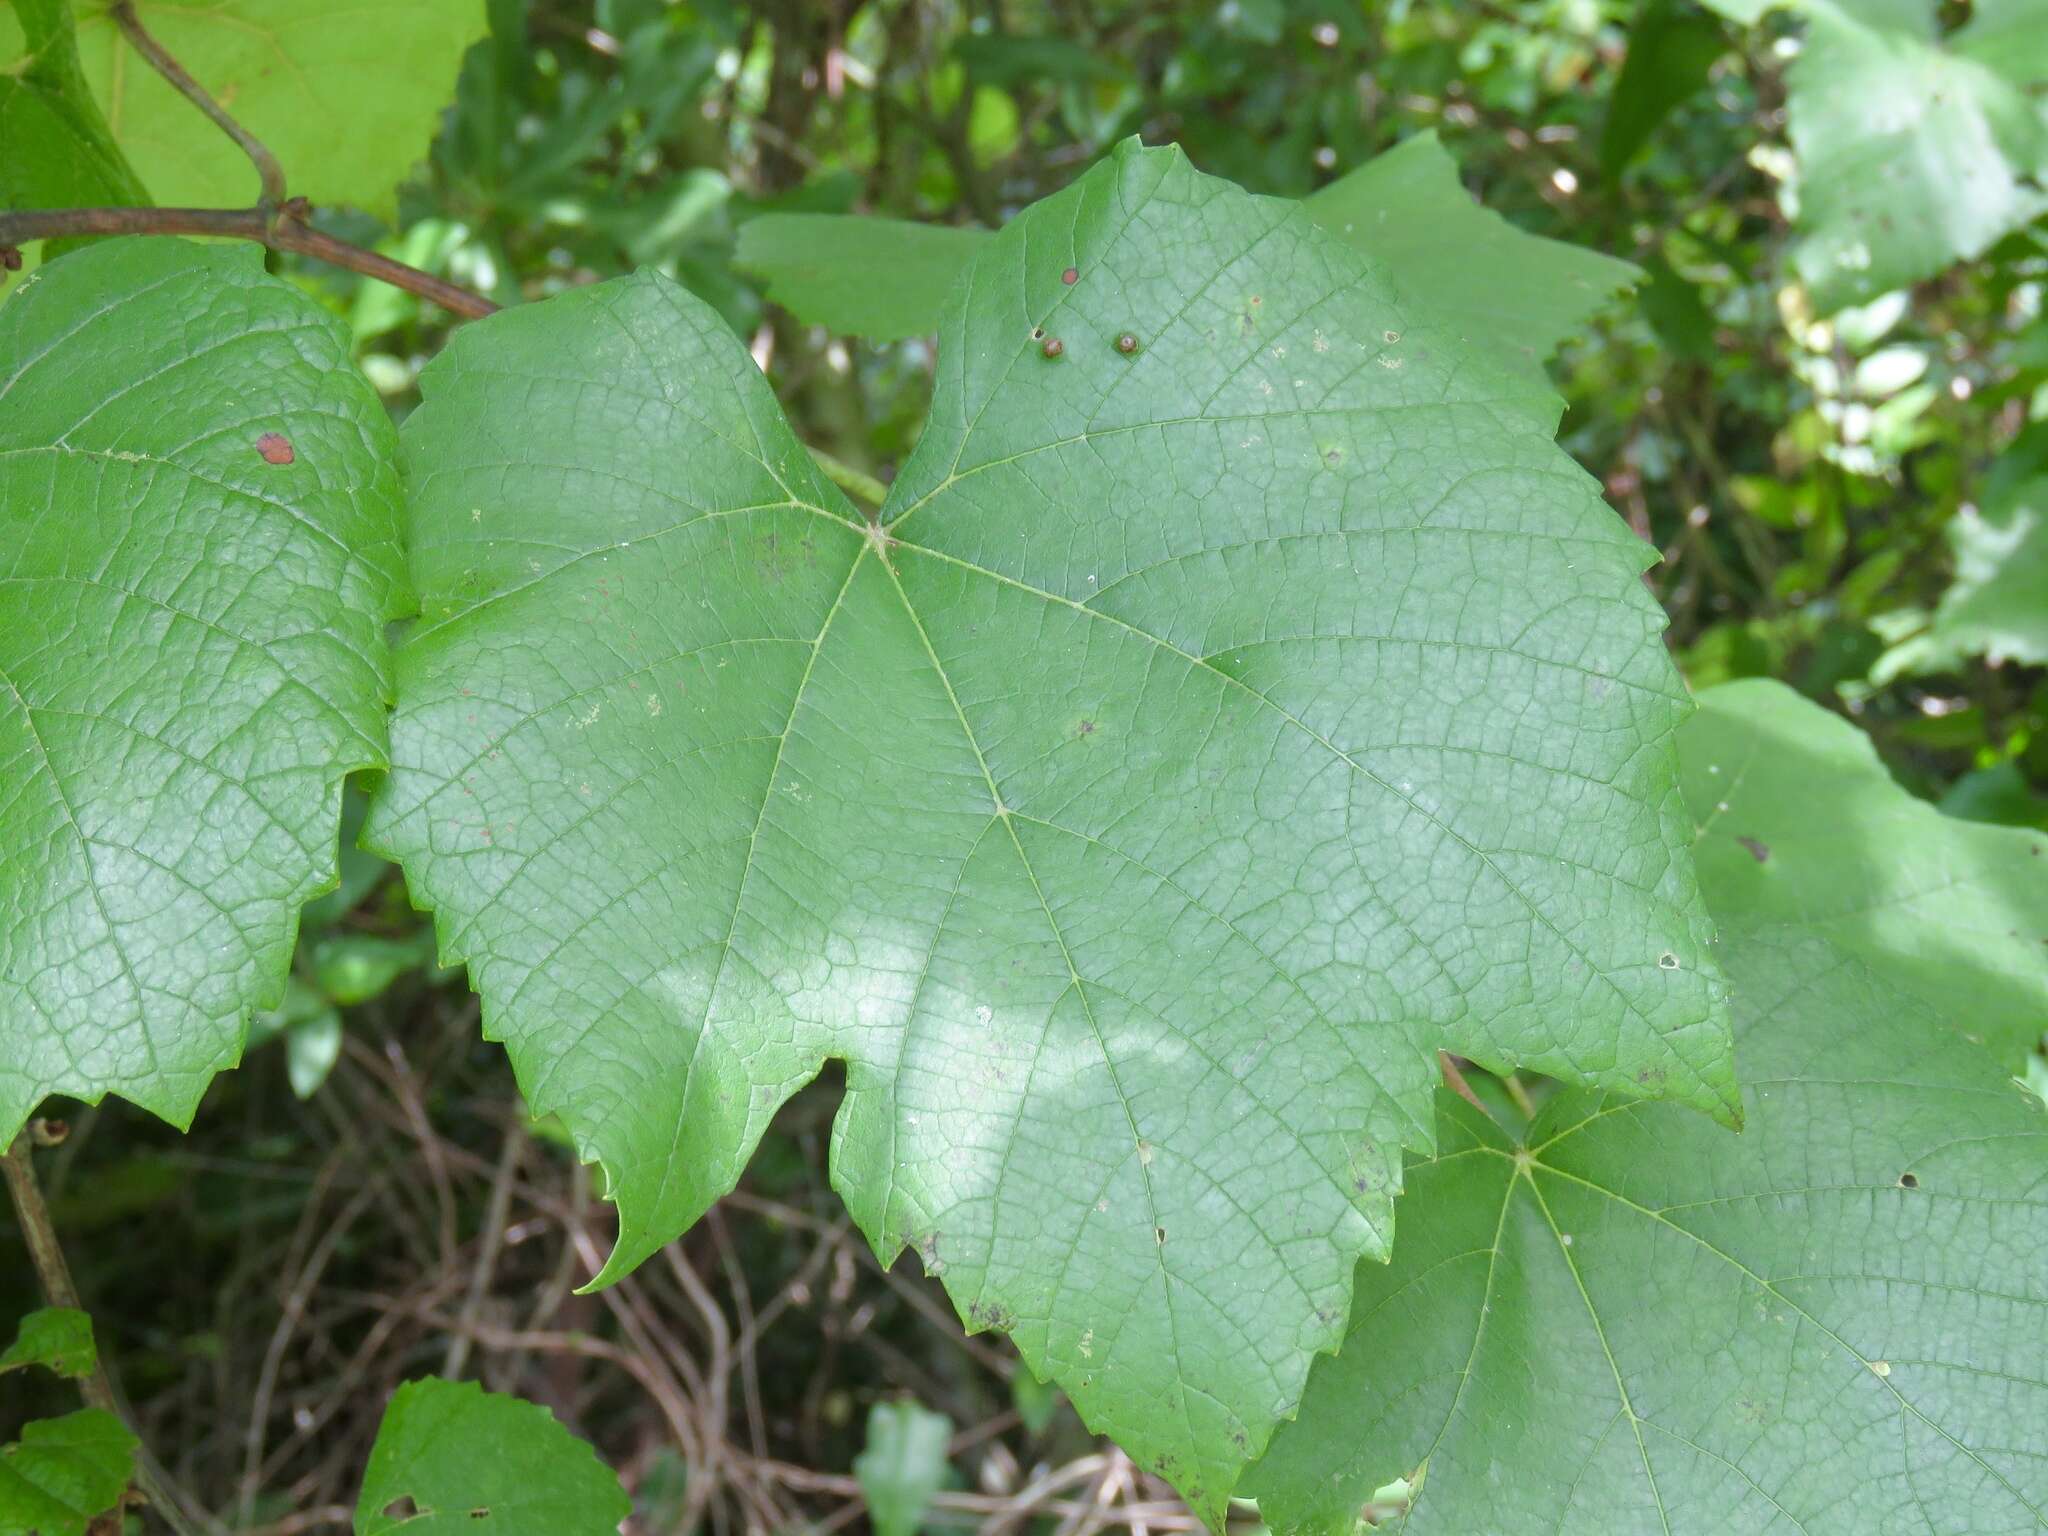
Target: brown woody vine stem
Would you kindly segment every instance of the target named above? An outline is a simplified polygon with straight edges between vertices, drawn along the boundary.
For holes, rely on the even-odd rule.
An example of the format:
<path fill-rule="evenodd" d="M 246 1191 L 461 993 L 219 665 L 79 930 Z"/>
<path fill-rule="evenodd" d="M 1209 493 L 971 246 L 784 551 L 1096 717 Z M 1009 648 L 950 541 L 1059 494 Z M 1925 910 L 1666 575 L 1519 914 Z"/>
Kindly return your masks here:
<path fill-rule="evenodd" d="M 17 1137 L 0 1164 L 45 1299 L 50 1305 L 84 1311 L 34 1171 L 31 1154 L 36 1145 L 55 1145 L 65 1137 L 62 1123 L 37 1119 Z M 146 1447 L 139 1447 L 133 1481 L 161 1518 L 180 1536 L 197 1536 L 197 1530 Z M 103 1362 L 96 1356 L 92 1372 L 80 1382 L 81 1393 L 87 1404 L 127 1422 Z"/>
<path fill-rule="evenodd" d="M 239 146 L 257 170 L 262 193 L 256 206 L 245 209 L 106 207 L 0 212 L 0 267 L 19 269 L 21 244 L 43 239 L 107 235 L 192 236 L 247 239 L 273 250 L 310 257 L 387 283 L 427 299 L 463 318 L 481 318 L 499 307 L 482 296 L 420 270 L 326 234 L 310 225 L 311 205 L 303 198 L 289 197 L 283 167 L 263 143 L 241 125 L 143 27 L 128 0 L 123 0 L 110 11 L 128 41 L 153 68 Z"/>
<path fill-rule="evenodd" d="M 250 159 L 258 172 L 262 192 L 259 207 L 278 208 L 284 205 L 287 195 L 283 169 L 267 147 L 233 118 L 146 30 L 133 10 L 131 0 L 120 0 L 110 12 L 129 43 L 172 85 L 236 143 Z"/>
<path fill-rule="evenodd" d="M 432 301 L 462 318 L 481 318 L 499 307 L 484 297 L 418 269 L 328 235 L 305 222 L 310 209 L 303 199 L 289 198 L 277 210 L 134 207 L 106 207 L 0 212 L 0 252 L 40 239 L 101 235 L 197 236 L 246 239 L 275 250 L 293 252 L 372 277 Z"/>

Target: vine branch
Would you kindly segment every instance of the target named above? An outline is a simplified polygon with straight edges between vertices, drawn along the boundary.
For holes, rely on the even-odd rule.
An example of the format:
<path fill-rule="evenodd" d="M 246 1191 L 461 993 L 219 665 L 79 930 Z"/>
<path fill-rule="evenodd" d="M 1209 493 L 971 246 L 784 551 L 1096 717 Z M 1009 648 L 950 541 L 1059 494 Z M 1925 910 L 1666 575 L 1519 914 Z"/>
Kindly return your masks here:
<path fill-rule="evenodd" d="M 270 150 L 246 129 L 155 40 L 135 14 L 131 0 L 120 0 L 110 12 L 128 42 L 173 86 L 237 144 L 256 167 L 261 185 L 260 207 L 281 208 L 287 199 L 284 171 Z"/>
<path fill-rule="evenodd" d="M 130 0 L 121 0 L 110 11 L 128 41 L 160 75 L 240 147 L 256 169 L 262 190 L 257 205 L 244 209 L 102 207 L 0 212 L 0 267 L 19 270 L 21 245 L 37 240 L 100 235 L 195 236 L 249 240 L 276 251 L 299 254 L 391 284 L 433 302 L 463 318 L 481 318 L 499 307 L 480 295 L 411 266 L 324 233 L 310 225 L 311 205 L 305 198 L 289 196 L 283 168 L 266 146 L 243 126 L 157 42 L 136 16 Z"/>
<path fill-rule="evenodd" d="M 0 212 L 0 253 L 32 241 L 83 235 L 195 236 L 246 239 L 278 251 L 288 251 L 375 278 L 432 301 L 466 319 L 482 318 L 499 307 L 479 294 L 316 229 L 305 221 L 311 209 L 304 199 L 288 198 L 279 208 L 217 209 L 141 207 L 124 206 Z"/>
<path fill-rule="evenodd" d="M 32 1152 L 36 1145 L 54 1146 L 63 1140 L 66 1130 L 61 1123 L 37 1119 L 20 1134 L 0 1161 L 0 1166 L 45 1299 L 52 1306 L 84 1310 L 33 1169 Z M 138 1447 L 133 1482 L 177 1536 L 198 1536 L 195 1528 L 146 1447 Z M 105 1364 L 96 1350 L 92 1372 L 80 1382 L 81 1394 L 89 1406 L 100 1409 L 127 1423 L 129 1417 L 122 1411 Z"/>

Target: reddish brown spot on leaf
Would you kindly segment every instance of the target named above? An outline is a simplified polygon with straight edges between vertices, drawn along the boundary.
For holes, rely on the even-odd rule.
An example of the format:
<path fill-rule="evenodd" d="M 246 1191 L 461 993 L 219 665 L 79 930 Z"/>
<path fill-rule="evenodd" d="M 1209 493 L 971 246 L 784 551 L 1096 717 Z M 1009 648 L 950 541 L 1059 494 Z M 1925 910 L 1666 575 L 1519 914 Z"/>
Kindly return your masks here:
<path fill-rule="evenodd" d="M 272 465 L 287 465 L 294 462 L 295 452 L 289 439 L 279 433 L 269 431 L 258 438 L 256 444 L 258 452 L 266 462 Z"/>
<path fill-rule="evenodd" d="M 1062 282 L 1067 285 L 1072 285 L 1078 281 L 1079 273 L 1077 268 L 1069 267 L 1062 272 Z"/>
<path fill-rule="evenodd" d="M 1064 342 L 1059 337 L 1049 337 L 1043 343 L 1041 349 L 1044 356 L 1048 359 L 1056 359 L 1064 354 Z"/>
<path fill-rule="evenodd" d="M 1749 836 L 1738 836 L 1735 840 L 1743 847 L 1760 863 L 1767 862 L 1772 854 L 1769 846 L 1760 840 Z"/>

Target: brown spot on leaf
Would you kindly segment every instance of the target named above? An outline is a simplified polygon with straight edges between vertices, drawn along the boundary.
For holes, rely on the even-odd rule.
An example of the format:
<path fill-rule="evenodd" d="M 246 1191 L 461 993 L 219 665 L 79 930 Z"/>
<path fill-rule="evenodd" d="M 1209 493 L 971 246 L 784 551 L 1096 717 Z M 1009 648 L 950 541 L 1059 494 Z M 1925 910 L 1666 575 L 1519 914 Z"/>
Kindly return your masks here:
<path fill-rule="evenodd" d="M 1046 359 L 1057 359 L 1064 354 L 1064 342 L 1059 337 L 1047 337 L 1042 344 L 1041 351 Z"/>
<path fill-rule="evenodd" d="M 295 451 L 289 439 L 277 432 L 265 432 L 256 441 L 257 450 L 266 463 L 279 466 L 291 464 L 295 459 Z"/>
<path fill-rule="evenodd" d="M 1125 332 L 1118 335 L 1115 342 L 1117 350 L 1126 356 L 1133 355 L 1139 350 L 1139 343 L 1137 337 L 1132 332 Z"/>
<path fill-rule="evenodd" d="M 1079 273 L 1077 268 L 1070 266 L 1063 271 L 1061 278 L 1063 284 L 1071 286 L 1078 281 Z"/>
<path fill-rule="evenodd" d="M 1759 839 L 1748 836 L 1739 836 L 1734 840 L 1747 850 L 1759 864 L 1769 861 L 1771 851 L 1768 845 Z"/>

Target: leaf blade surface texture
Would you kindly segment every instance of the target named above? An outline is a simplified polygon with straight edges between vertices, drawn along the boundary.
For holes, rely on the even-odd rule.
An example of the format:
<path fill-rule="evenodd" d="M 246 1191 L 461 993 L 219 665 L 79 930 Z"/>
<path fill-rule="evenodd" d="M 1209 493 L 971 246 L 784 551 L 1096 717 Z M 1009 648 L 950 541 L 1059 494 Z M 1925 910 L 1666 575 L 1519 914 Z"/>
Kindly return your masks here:
<path fill-rule="evenodd" d="M 351 366 L 345 329 L 293 287 L 264 274 L 255 252 L 141 238 L 101 242 L 44 268 L 0 309 L 0 797 L 8 833 L 0 855 L 0 1141 L 9 1140 L 46 1093 L 96 1100 L 111 1090 L 182 1127 L 214 1074 L 239 1060 L 250 1011 L 281 998 L 301 905 L 336 879 L 336 832 L 345 775 L 382 764 L 390 673 L 382 626 L 406 608 L 394 435 L 380 401 Z"/>
<path fill-rule="evenodd" d="M 831 1056 L 847 1062 L 832 1177 L 881 1256 L 914 1246 L 972 1325 L 1009 1331 L 1035 1369 L 1211 1514 L 1342 1328 L 1352 1260 L 1385 1251 L 1402 1146 L 1426 1146 L 1438 1045 L 1734 1114 L 1720 987 L 1687 861 L 1670 735 L 1686 707 L 1637 576 L 1648 557 L 1523 409 L 1520 384 L 1403 318 L 1376 269 L 1289 204 L 1249 196 L 1136 144 L 1001 232 L 957 286 L 943 327 L 933 421 L 872 525 L 815 470 L 746 354 L 703 306 L 649 274 L 496 317 L 457 335 L 407 427 L 422 625 L 401 653 L 393 764 L 368 830 L 438 915 L 445 956 L 465 959 L 536 1111 L 561 1113 L 622 1212 L 610 1280 L 688 1225 L 735 1181 L 774 1110 Z"/>

